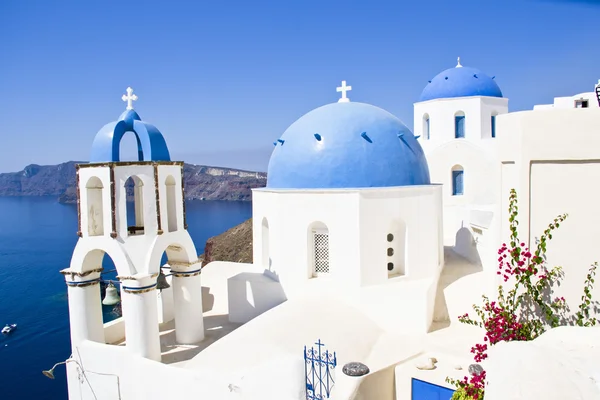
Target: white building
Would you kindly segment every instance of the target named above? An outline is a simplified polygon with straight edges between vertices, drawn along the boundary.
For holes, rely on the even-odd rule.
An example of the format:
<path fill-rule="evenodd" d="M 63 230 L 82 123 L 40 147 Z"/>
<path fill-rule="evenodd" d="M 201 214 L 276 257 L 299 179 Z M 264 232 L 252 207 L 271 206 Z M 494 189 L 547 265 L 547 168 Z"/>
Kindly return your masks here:
<path fill-rule="evenodd" d="M 67 364 L 70 398 L 209 399 L 304 399 L 323 390 L 312 372 L 321 373 L 325 382 L 336 381 L 326 392 L 334 399 L 449 399 L 452 394 L 445 377 L 463 378 L 472 361 L 471 346 L 482 340 L 480 328 L 459 324 L 456 318 L 496 287 L 496 252 L 506 232 L 508 191 L 516 187 L 520 196 L 522 237 L 531 240 L 556 214 L 568 212 L 572 215 L 552 240 L 549 261 L 565 265 L 566 283 L 556 292 L 576 304 L 588 265 L 600 257 L 593 244 L 600 240 L 600 214 L 593 205 L 599 190 L 586 178 L 600 176 L 597 128 L 600 118 L 600 108 L 591 108 L 591 95 L 586 109 L 555 107 L 508 114 L 508 102 L 493 78 L 460 64 L 439 74 L 427 85 L 415 107 L 415 135 L 393 115 L 375 106 L 349 101 L 344 81 L 339 102 L 319 107 L 294 122 L 275 143 L 269 166 L 267 187 L 253 190 L 254 263 L 212 262 L 200 271 L 196 253 L 186 229 L 181 164 L 171 161 L 162 134 L 131 110 L 132 92 L 127 92 L 128 110 L 115 122 L 103 127 L 94 140 L 91 164 L 78 167 L 80 237 L 69 269 L 63 271 L 68 283 L 73 353 Z M 114 260 L 121 284 L 124 317 L 103 326 L 98 285 L 104 252 Z M 133 131 L 139 141 L 139 162 L 119 162 L 118 143 L 126 131 Z M 534 386 L 504 373 L 511 368 L 506 358 L 498 357 L 488 363 L 498 382 L 511 378 L 524 394 Z M 126 179 L 134 176 L 135 222 L 127 224 Z M 311 347 L 321 353 L 323 342 L 331 352 L 319 372 L 311 370 Z M 491 374 L 491 398 L 521 399 L 508 385 L 494 386 Z M 558 331 L 541 344 L 576 336 L 582 327 Z M 546 384 L 550 398 L 564 398 L 565 383 Z M 591 384 L 582 389 L 580 399 L 598 398 L 600 386 Z M 160 260 L 166 250 L 169 264 L 163 266 L 172 287 L 156 291 L 165 287 Z M 361 362 L 358 373 L 344 372 L 342 367 L 349 362 Z M 558 366 L 551 373 L 572 376 L 569 365 Z M 593 363 L 586 363 L 579 373 L 593 378 Z M 590 353 L 581 345 L 574 352 L 578 360 Z M 539 362 L 522 363 L 525 370 L 539 368 Z M 600 345 L 600 334 L 589 343 Z"/>

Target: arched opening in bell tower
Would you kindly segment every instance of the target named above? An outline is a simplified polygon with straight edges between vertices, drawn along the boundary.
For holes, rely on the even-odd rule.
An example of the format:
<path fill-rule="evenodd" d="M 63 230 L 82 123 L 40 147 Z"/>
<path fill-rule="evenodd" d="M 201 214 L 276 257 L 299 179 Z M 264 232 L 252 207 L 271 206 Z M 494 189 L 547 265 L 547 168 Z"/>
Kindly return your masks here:
<path fill-rule="evenodd" d="M 176 191 L 176 182 L 173 176 L 169 175 L 165 181 L 166 188 L 167 214 L 167 221 L 168 231 L 171 232 L 178 230 L 177 221 L 177 214 Z"/>
<path fill-rule="evenodd" d="M 119 143 L 119 161 L 143 161 L 143 153 L 142 146 L 140 140 L 138 136 L 135 132 L 129 131 L 124 133 Z"/>
<path fill-rule="evenodd" d="M 103 185 L 101 181 L 98 177 L 91 177 L 86 184 L 87 217 L 88 225 L 88 236 L 100 236 L 104 234 L 103 211 Z"/>
<path fill-rule="evenodd" d="M 134 175 L 129 177 L 125 183 L 125 188 L 127 200 L 127 227 L 128 235 L 137 235 L 144 234 L 144 216 L 143 193 L 143 181 L 138 177 Z"/>

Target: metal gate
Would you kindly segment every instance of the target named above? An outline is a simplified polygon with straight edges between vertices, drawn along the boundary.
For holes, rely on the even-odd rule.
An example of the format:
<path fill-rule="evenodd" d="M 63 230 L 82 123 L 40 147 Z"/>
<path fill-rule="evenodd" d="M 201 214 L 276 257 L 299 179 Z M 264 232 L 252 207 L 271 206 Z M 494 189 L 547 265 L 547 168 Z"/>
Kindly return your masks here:
<path fill-rule="evenodd" d="M 324 346 L 319 339 L 315 344 L 317 348 L 316 351 L 314 346 L 309 349 L 305 345 L 304 350 L 305 367 L 306 387 L 306 400 L 321 400 L 330 398 L 330 394 L 334 384 L 334 370 L 337 364 L 336 353 L 331 353 L 327 350 L 320 349 Z"/>

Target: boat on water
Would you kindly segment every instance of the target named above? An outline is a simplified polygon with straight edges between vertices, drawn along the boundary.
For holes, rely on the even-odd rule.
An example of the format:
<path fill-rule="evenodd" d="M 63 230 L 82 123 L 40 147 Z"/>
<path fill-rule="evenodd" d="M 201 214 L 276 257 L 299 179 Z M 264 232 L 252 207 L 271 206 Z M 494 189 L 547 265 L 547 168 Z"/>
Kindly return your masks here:
<path fill-rule="evenodd" d="M 4 328 L 0 331 L 3 334 L 9 334 L 13 332 L 17 328 L 17 324 L 6 324 Z"/>

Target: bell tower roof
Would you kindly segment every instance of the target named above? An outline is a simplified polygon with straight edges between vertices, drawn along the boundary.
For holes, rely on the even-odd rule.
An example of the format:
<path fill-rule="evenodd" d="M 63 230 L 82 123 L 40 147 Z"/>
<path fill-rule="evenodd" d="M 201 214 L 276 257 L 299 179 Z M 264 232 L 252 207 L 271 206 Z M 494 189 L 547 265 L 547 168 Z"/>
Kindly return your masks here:
<path fill-rule="evenodd" d="M 118 120 L 110 123 L 101 128 L 94 138 L 90 159 L 90 163 L 112 162 L 116 162 L 120 161 L 120 142 L 125 133 L 129 132 L 133 132 L 136 137 L 138 149 L 138 161 L 170 161 L 170 156 L 166 142 L 162 134 L 155 126 L 142 120 L 138 113 L 133 110 L 133 101 L 137 100 L 138 96 L 133 94 L 133 89 L 127 88 L 127 95 L 122 95 L 122 100 L 127 102 L 127 109 L 119 116 Z"/>

